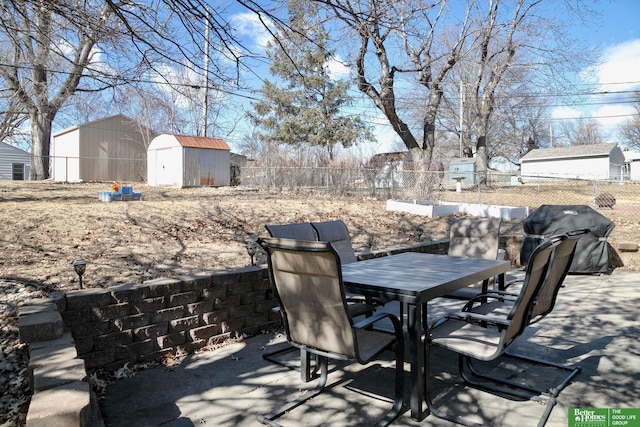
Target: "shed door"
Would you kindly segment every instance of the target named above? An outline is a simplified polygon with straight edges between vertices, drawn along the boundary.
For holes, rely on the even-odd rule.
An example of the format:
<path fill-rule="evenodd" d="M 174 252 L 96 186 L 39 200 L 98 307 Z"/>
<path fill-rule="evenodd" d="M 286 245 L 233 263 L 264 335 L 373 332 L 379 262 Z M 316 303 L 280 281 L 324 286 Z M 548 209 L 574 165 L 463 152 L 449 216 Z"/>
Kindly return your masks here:
<path fill-rule="evenodd" d="M 173 185 L 176 181 L 175 177 L 176 161 L 179 160 L 174 158 L 175 152 L 169 148 L 167 149 L 160 149 L 156 151 L 157 155 L 156 160 L 156 181 L 157 185 Z"/>

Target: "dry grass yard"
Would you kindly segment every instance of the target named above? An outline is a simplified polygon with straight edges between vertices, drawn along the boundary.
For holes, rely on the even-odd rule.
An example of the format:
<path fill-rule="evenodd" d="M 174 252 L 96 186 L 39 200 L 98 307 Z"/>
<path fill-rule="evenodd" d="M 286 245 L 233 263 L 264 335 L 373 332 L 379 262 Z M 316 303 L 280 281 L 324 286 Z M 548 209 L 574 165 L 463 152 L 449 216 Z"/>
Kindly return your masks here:
<path fill-rule="evenodd" d="M 257 236 L 266 236 L 264 224 L 325 220 L 341 218 L 348 224 L 356 251 L 369 247 L 373 250 L 414 243 L 418 226 L 426 231 L 423 240 L 438 240 L 446 237 L 450 217 L 435 218 L 385 211 L 385 201 L 369 198 L 347 198 L 310 192 L 301 193 L 256 191 L 240 187 L 175 189 L 150 187 L 140 184 L 134 185 L 134 191 L 143 193 L 144 201 L 102 202 L 97 198 L 100 191 L 110 191 L 110 183 L 66 184 L 62 183 L 1 181 L 0 186 L 0 217 L 2 225 L 0 263 L 0 278 L 46 285 L 51 288 L 72 289 L 79 285 L 71 263 L 74 258 L 86 258 L 88 265 L 83 280 L 86 287 L 104 286 L 220 269 L 230 269 L 249 265 L 249 258 L 243 246 Z M 616 227 L 611 239 L 613 246 L 616 239 L 640 240 L 637 211 L 635 217 L 617 216 L 616 209 L 602 212 L 614 220 Z M 514 187 L 500 192 L 500 202 L 487 202 L 513 205 L 529 193 L 534 207 L 539 205 L 539 195 L 531 188 Z M 638 270 L 637 253 L 621 253 L 627 269 Z M 503 222 L 503 233 L 522 233 L 520 221 Z M 565 197 L 559 197 L 563 204 L 572 203 Z"/>

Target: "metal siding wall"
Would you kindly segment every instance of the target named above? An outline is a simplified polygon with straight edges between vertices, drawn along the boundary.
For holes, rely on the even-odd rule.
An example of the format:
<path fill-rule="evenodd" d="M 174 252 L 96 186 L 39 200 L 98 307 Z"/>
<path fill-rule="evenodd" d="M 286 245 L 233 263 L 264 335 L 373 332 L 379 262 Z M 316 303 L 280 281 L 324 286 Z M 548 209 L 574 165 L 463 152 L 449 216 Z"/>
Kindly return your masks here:
<path fill-rule="evenodd" d="M 185 169 L 183 186 L 228 186 L 230 183 L 230 153 L 225 150 L 220 150 L 196 148 L 184 148 L 184 163 Z"/>
<path fill-rule="evenodd" d="M 121 117 L 116 117 L 80 127 L 81 149 L 81 172 L 83 180 L 102 181 L 126 181 L 140 182 L 145 180 L 147 163 L 145 142 L 139 130 L 132 124 L 128 123 Z"/>
<path fill-rule="evenodd" d="M 184 187 L 189 187 L 200 186 L 200 157 L 199 157 L 201 149 L 193 148 L 183 148 L 183 163 L 184 167 L 182 185 Z"/>
<path fill-rule="evenodd" d="M 13 180 L 12 165 L 15 163 L 24 164 L 25 181 L 29 179 L 30 161 L 30 157 L 29 153 L 24 153 L 23 151 L 4 143 L 0 143 L 0 180 Z"/>

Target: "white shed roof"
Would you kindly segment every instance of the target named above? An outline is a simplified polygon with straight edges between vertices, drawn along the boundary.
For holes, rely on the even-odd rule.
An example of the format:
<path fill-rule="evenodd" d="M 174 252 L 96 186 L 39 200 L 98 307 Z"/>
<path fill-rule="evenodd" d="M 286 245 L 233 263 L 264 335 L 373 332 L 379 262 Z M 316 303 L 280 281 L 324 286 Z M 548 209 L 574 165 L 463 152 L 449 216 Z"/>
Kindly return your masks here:
<path fill-rule="evenodd" d="M 593 157 L 605 157 L 610 155 L 612 151 L 618 144 L 613 143 L 609 143 L 605 144 L 595 144 L 581 145 L 561 147 L 538 149 L 531 150 L 521 158 L 521 161 L 544 160 L 566 158 Z"/>

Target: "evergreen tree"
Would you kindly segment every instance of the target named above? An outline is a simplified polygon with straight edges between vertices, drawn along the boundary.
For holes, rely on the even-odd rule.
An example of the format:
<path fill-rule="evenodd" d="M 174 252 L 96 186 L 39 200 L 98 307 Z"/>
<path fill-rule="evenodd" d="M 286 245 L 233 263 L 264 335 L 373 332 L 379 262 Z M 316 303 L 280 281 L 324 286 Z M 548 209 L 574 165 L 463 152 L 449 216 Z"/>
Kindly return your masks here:
<path fill-rule="evenodd" d="M 264 100 L 253 104 L 254 111 L 251 115 L 252 121 L 264 131 L 260 137 L 271 142 L 294 145 L 321 146 L 325 147 L 330 161 L 334 158 L 334 145 L 339 144 L 346 148 L 364 138 L 371 138 L 368 128 L 359 118 L 343 115 L 342 108 L 353 102 L 347 91 L 349 82 L 332 80 L 327 65 L 333 54 L 325 47 L 329 37 L 321 24 L 315 4 L 299 0 L 290 0 L 287 4 L 290 23 L 285 35 L 281 33 L 277 38 L 278 43 L 272 43 L 268 50 L 268 55 L 272 62 L 270 72 L 280 83 L 266 79 L 262 89 Z"/>

